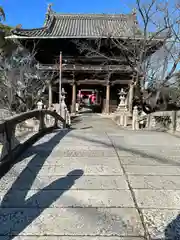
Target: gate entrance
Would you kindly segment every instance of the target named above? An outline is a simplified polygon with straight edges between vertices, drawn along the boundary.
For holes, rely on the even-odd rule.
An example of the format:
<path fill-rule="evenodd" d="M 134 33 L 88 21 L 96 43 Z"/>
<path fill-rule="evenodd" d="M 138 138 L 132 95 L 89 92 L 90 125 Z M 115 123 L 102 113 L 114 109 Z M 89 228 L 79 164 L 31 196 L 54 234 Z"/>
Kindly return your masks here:
<path fill-rule="evenodd" d="M 77 99 L 78 105 L 79 103 L 80 108 L 87 108 L 92 110 L 92 112 L 97 113 L 101 113 L 102 111 L 103 99 L 102 95 L 102 91 L 101 91 L 97 89 L 90 89 L 82 88 L 78 90 Z"/>

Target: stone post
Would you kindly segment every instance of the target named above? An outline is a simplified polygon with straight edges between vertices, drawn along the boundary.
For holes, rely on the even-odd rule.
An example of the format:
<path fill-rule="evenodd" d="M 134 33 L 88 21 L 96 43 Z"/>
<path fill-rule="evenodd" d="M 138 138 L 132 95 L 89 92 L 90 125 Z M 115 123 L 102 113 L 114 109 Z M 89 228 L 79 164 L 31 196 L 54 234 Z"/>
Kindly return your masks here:
<path fill-rule="evenodd" d="M 151 118 L 151 114 L 149 114 L 147 115 L 146 128 L 149 129 L 150 129 L 150 124 Z"/>
<path fill-rule="evenodd" d="M 2 149 L 0 159 L 4 158 L 10 151 L 9 146 L 9 142 L 7 141 L 7 137 L 6 132 L 4 132 L 0 134 L 0 140 L 2 145 Z"/>
<path fill-rule="evenodd" d="M 125 105 L 124 118 L 124 126 L 125 128 L 128 124 L 128 117 L 127 113 L 128 111 L 126 106 Z"/>
<path fill-rule="evenodd" d="M 138 108 L 136 105 L 133 110 L 133 114 L 132 125 L 132 130 L 138 130 L 139 129 L 138 114 Z"/>
<path fill-rule="evenodd" d="M 76 86 L 75 81 L 72 86 L 72 103 L 71 112 L 74 113 L 76 112 Z"/>
<path fill-rule="evenodd" d="M 43 104 L 42 100 L 41 100 L 37 102 L 37 106 L 38 110 L 41 110 L 43 108 Z"/>
<path fill-rule="evenodd" d="M 172 122 L 171 127 L 172 129 L 170 130 L 174 133 L 176 130 L 176 125 L 177 117 L 177 113 L 174 109 L 174 111 L 172 111 L 171 120 L 171 124 Z"/>
<path fill-rule="evenodd" d="M 65 101 L 65 95 L 66 93 L 63 87 L 61 93 L 62 94 L 61 97 L 61 114 L 59 114 L 63 117 L 62 118 L 66 120 L 66 109 L 67 107 Z"/>
<path fill-rule="evenodd" d="M 110 85 L 109 82 L 106 86 L 106 114 L 109 114 L 109 109 L 110 95 Z"/>
<path fill-rule="evenodd" d="M 50 80 L 48 87 L 49 93 L 48 99 L 49 97 L 48 101 L 49 99 L 49 108 L 51 108 L 52 102 L 52 84 Z"/>
<path fill-rule="evenodd" d="M 132 114 L 133 109 L 133 105 L 134 91 L 134 85 L 133 81 L 130 85 L 129 94 L 129 100 L 128 104 L 129 112 L 131 112 Z"/>
<path fill-rule="evenodd" d="M 43 111 L 41 111 L 39 117 L 39 131 L 43 130 L 45 127 L 45 117 L 44 119 L 45 115 Z"/>

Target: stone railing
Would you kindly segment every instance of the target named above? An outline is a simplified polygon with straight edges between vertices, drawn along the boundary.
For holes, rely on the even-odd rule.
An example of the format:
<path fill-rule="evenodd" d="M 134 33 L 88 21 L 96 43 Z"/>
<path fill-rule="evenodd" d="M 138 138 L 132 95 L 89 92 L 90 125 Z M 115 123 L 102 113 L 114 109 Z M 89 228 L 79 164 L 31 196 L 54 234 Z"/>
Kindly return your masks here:
<path fill-rule="evenodd" d="M 61 105 L 61 112 L 60 114 L 59 108 L 59 104 L 52 104 L 54 109 L 58 114 L 62 116 L 63 120 L 64 118 L 66 122 L 68 125 L 71 125 L 71 116 L 65 103 Z"/>
<path fill-rule="evenodd" d="M 132 126 L 133 130 L 139 130 L 140 128 L 149 130 L 166 131 L 164 132 L 179 133 L 180 135 L 180 111 L 162 111 L 156 112 L 146 115 L 139 115 L 137 109 L 134 109 L 133 114 Z"/>
<path fill-rule="evenodd" d="M 175 132 L 180 133 L 180 111 L 164 111 L 160 112 L 155 112 L 148 115 L 147 116 L 147 121 L 146 128 L 148 128 L 150 130 L 154 130 L 169 131 L 175 133 Z"/>
<path fill-rule="evenodd" d="M 54 111 L 46 110 L 36 110 L 20 114 L 7 119 L 2 123 L 0 123 L 0 156 L 1 154 L 0 163 L 0 167 L 7 163 L 12 163 L 18 156 L 20 154 L 29 146 L 46 133 L 56 128 L 65 128 L 69 126 L 67 123 L 69 120 L 67 121 L 64 119 Z"/>

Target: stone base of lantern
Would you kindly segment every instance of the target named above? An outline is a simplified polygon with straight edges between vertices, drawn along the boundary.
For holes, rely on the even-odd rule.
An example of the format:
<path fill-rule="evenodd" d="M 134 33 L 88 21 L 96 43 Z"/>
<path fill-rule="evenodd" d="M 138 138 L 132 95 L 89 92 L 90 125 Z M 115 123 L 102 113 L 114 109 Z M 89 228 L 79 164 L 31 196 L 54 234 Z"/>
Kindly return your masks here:
<path fill-rule="evenodd" d="M 115 112 L 114 113 L 113 120 L 120 126 L 126 127 L 128 124 L 128 120 L 130 116 L 130 114 L 127 107 L 127 102 L 125 96 L 126 94 L 122 88 L 120 92 L 119 91 L 119 96 L 120 102 Z"/>
<path fill-rule="evenodd" d="M 120 103 L 117 108 L 116 112 L 121 112 L 127 109 L 127 108 L 125 104 L 122 104 Z"/>
<path fill-rule="evenodd" d="M 123 106 L 124 105 L 119 105 L 117 110 L 114 114 L 113 120 L 120 126 L 122 126 L 126 127 L 127 125 L 129 114 L 129 113 L 126 106 L 125 105 Z"/>

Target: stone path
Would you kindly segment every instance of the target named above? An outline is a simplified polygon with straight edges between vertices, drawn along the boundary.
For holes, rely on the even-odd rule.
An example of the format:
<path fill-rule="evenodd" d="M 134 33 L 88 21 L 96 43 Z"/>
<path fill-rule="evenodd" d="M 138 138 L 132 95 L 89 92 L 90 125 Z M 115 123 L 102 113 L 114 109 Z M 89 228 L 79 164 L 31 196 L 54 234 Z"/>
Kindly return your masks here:
<path fill-rule="evenodd" d="M 87 114 L 79 118 L 71 131 L 58 131 L 46 136 L 35 144 L 22 156 L 20 160 L 0 181 L 0 199 L 1 203 L 0 214 L 0 240 L 14 239 L 33 240 L 80 240 L 125 240 L 156 239 L 180 239 L 180 219 L 179 215 L 180 203 L 180 139 L 164 133 L 148 132 L 142 131 L 136 132 L 122 130 L 109 119 L 104 119 L 96 115 Z"/>

